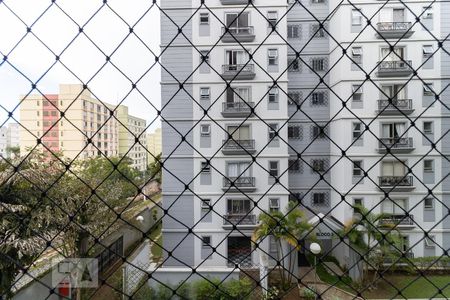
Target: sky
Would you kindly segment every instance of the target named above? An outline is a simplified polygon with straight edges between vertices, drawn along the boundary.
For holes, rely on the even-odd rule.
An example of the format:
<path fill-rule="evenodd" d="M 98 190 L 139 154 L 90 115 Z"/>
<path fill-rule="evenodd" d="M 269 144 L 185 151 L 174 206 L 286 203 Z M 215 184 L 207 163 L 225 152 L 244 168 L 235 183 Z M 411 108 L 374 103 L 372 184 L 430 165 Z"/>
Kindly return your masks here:
<path fill-rule="evenodd" d="M 8 118 L 7 111 L 14 111 L 14 117 L 20 121 L 20 115 L 17 106 L 22 95 L 29 93 L 32 87 L 31 81 L 35 83 L 38 90 L 43 93 L 57 93 L 59 83 L 75 83 L 88 82 L 88 87 L 97 98 L 108 103 L 117 104 L 123 100 L 122 104 L 127 105 L 131 114 L 146 119 L 148 124 L 156 118 L 156 111 L 151 104 L 160 109 L 160 69 L 158 65 L 150 68 L 155 62 L 153 53 L 159 54 L 160 34 L 159 9 L 148 0 L 108 0 L 106 5 L 100 0 L 55 0 L 55 4 L 50 0 L 0 0 L 0 125 L 14 121 Z M 132 85 L 129 79 L 137 83 L 137 87 L 147 100 L 137 90 L 130 93 Z M 133 34 L 129 35 L 129 27 L 125 22 L 133 26 Z M 150 131 L 161 125 L 156 122 L 150 127 Z M 84 27 L 83 33 L 79 35 L 79 25 Z M 106 63 L 106 55 L 110 56 L 110 62 Z M 31 27 L 31 32 L 27 34 L 27 27 Z M 2 59 L 7 54 L 7 63 Z M 88 22 L 97 10 L 99 12 Z M 57 62 L 55 54 L 61 57 Z M 45 11 L 44 16 L 38 18 Z"/>

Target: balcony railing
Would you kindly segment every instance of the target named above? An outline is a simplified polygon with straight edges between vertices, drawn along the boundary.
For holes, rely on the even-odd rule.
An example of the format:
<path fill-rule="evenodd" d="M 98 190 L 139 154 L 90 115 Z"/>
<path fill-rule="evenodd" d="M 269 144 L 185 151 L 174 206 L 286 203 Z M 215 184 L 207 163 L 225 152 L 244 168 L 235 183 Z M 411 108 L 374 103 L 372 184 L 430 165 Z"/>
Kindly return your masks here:
<path fill-rule="evenodd" d="M 254 106 L 254 102 L 244 102 L 239 101 L 235 102 L 227 102 L 223 103 L 222 114 L 225 117 L 248 117 L 251 113 Z"/>
<path fill-rule="evenodd" d="M 222 152 L 225 154 L 239 154 L 254 153 L 255 151 L 255 140 L 225 140 L 223 141 L 224 147 L 223 145 Z"/>
<path fill-rule="evenodd" d="M 379 62 L 377 75 L 379 76 L 377 77 L 403 77 L 412 74 L 413 70 L 410 66 L 412 65 L 412 61 L 410 60 L 396 60 L 394 61 L 385 61 Z"/>
<path fill-rule="evenodd" d="M 404 137 L 406 138 L 380 138 L 379 143 L 379 147 L 378 152 L 383 153 L 387 152 L 387 149 L 390 149 L 391 152 L 396 153 L 403 153 L 410 152 L 414 150 L 413 142 L 413 138 L 409 137 Z"/>
<path fill-rule="evenodd" d="M 247 26 L 245 27 L 222 27 L 222 42 L 226 43 L 241 42 L 251 42 L 255 39 L 254 28 L 253 26 Z"/>
<path fill-rule="evenodd" d="M 256 221 L 256 215 L 252 214 L 228 214 L 224 216 L 224 221 L 223 226 L 226 227 L 235 225 L 238 226 L 255 226 L 257 222 Z"/>
<path fill-rule="evenodd" d="M 249 0 L 220 0 L 221 4 L 224 5 L 245 5 L 249 3 Z M 252 1 L 254 4 L 254 0 Z"/>
<path fill-rule="evenodd" d="M 412 113 L 414 111 L 412 101 L 412 99 L 394 99 L 390 100 L 384 99 L 382 100 L 378 100 L 378 110 L 380 114 L 387 115 L 392 115 L 401 114 L 403 113 L 407 115 Z"/>
<path fill-rule="evenodd" d="M 410 22 L 381 22 L 377 24 L 377 35 L 380 39 L 382 37 L 386 39 L 395 38 L 407 38 L 411 36 L 411 35 L 415 32 L 411 30 L 412 23 Z"/>
<path fill-rule="evenodd" d="M 389 190 L 394 189 L 398 189 L 403 190 L 408 189 L 412 189 L 414 188 L 413 183 L 413 176 L 409 175 L 405 175 L 407 176 L 380 176 L 379 179 L 379 188 Z"/>
<path fill-rule="evenodd" d="M 384 227 L 385 226 L 414 226 L 415 224 L 413 215 L 391 215 L 391 216 L 384 218 L 379 221 L 379 225 Z"/>
<path fill-rule="evenodd" d="M 253 79 L 255 76 L 255 71 L 254 64 L 230 64 L 226 65 L 222 65 L 222 75 L 224 79 L 229 80 L 235 79 L 240 80 Z"/>
<path fill-rule="evenodd" d="M 248 191 L 251 190 L 255 190 L 255 177 L 245 177 L 241 176 L 239 177 L 224 177 L 223 180 L 223 189 L 226 190 L 230 188 L 231 189 L 236 189 Z M 234 186 L 232 186 L 233 181 L 234 182 Z"/>

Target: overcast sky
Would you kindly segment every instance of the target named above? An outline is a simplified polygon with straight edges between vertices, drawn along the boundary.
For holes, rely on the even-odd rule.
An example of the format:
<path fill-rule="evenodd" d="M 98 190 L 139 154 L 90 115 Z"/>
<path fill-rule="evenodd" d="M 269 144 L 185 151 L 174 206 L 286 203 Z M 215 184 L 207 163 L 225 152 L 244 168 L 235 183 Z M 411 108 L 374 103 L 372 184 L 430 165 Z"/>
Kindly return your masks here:
<path fill-rule="evenodd" d="M 11 111 L 18 104 L 20 95 L 29 93 L 32 84 L 23 75 L 35 82 L 42 76 L 36 87 L 44 93 L 57 93 L 59 83 L 80 83 L 78 77 L 85 82 L 90 81 L 88 86 L 97 97 L 103 101 L 116 104 L 124 98 L 131 90 L 131 83 L 124 75 L 135 81 L 142 77 L 137 86 L 153 105 L 160 108 L 160 68 L 156 66 L 147 71 L 154 62 L 154 57 L 146 47 L 159 54 L 160 32 L 158 7 L 155 6 L 147 13 L 152 4 L 150 0 L 108 0 L 108 6 L 104 5 L 102 0 L 56 0 L 56 5 L 52 5 L 51 0 L 2 0 L 0 4 L 0 56 L 8 55 L 8 63 L 0 63 L 0 126 L 8 119 L 5 110 Z M 131 114 L 144 118 L 149 122 L 156 118 L 155 109 L 135 90 L 122 103 L 129 106 Z M 111 9 L 130 25 L 134 25 L 134 33 L 143 41 L 145 45 L 133 34 L 128 37 L 113 55 L 113 52 L 129 33 L 129 28 Z M 84 34 L 79 35 L 67 49 L 63 51 L 78 34 L 78 26 L 73 22 L 84 25 L 98 9 L 99 13 L 84 27 Z M 48 73 L 43 75 L 55 62 L 55 55 L 45 47 L 43 43 L 55 53 L 61 54 L 60 61 L 53 66 Z M 111 61 L 91 80 L 106 61 L 105 56 L 101 51 L 111 57 Z M 36 37 L 29 33 L 23 39 L 29 25 Z M 36 18 L 47 9 L 46 13 L 36 22 Z M 20 118 L 18 108 L 13 116 Z M 116 65 L 124 74 L 123 76 L 112 64 Z M 62 8 L 73 20 L 63 13 Z M 12 48 L 23 38 L 15 49 Z M 63 64 L 75 74 L 70 73 Z M 93 42 L 102 50 L 97 49 Z M 7 5 L 14 13 L 8 10 Z"/>

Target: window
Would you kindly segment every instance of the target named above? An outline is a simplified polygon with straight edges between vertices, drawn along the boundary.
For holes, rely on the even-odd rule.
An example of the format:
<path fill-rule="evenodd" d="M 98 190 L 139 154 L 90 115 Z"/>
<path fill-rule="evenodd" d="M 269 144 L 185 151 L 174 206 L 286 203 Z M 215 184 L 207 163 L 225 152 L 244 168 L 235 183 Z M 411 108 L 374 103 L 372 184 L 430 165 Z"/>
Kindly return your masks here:
<path fill-rule="evenodd" d="M 362 207 L 363 205 L 363 198 L 354 198 L 353 201 L 353 205 L 354 213 L 357 213 L 357 209 L 358 207 Z"/>
<path fill-rule="evenodd" d="M 326 104 L 325 93 L 323 92 L 313 92 L 311 95 L 311 104 L 314 106 L 325 106 Z"/>
<path fill-rule="evenodd" d="M 311 27 L 311 36 L 315 38 L 321 38 L 325 37 L 325 31 L 323 27 L 319 27 L 321 26 L 318 24 L 312 24 Z"/>
<path fill-rule="evenodd" d="M 211 208 L 211 199 L 201 199 L 201 208 L 206 210 L 210 210 Z"/>
<path fill-rule="evenodd" d="M 434 51 L 434 47 L 431 45 L 424 45 L 423 48 L 423 55 L 426 57 L 428 57 L 432 55 Z"/>
<path fill-rule="evenodd" d="M 300 126 L 290 125 L 288 127 L 288 138 L 291 139 L 301 139 L 302 137 L 302 131 Z"/>
<path fill-rule="evenodd" d="M 363 90 L 361 85 L 352 85 L 352 101 L 357 102 L 362 102 Z"/>
<path fill-rule="evenodd" d="M 211 168 L 208 162 L 204 161 L 202 162 L 201 163 L 201 172 L 204 173 L 211 173 Z"/>
<path fill-rule="evenodd" d="M 200 25 L 208 25 L 209 23 L 209 13 L 200 13 Z"/>
<path fill-rule="evenodd" d="M 316 4 L 321 4 L 325 3 L 325 0 L 311 0 L 311 3 Z"/>
<path fill-rule="evenodd" d="M 363 171 L 362 166 L 363 162 L 359 160 L 357 161 L 353 161 L 353 176 L 356 177 L 362 177 L 363 175 Z"/>
<path fill-rule="evenodd" d="M 278 103 L 279 94 L 278 87 L 271 87 L 268 93 L 268 102 L 271 103 Z"/>
<path fill-rule="evenodd" d="M 200 126 L 200 130 L 201 136 L 210 136 L 211 132 L 210 124 L 203 124 Z"/>
<path fill-rule="evenodd" d="M 358 123 L 360 122 L 356 123 L 353 123 L 352 126 L 352 134 L 353 140 L 357 140 L 362 137 L 361 136 L 363 132 L 362 125 L 362 123 Z"/>
<path fill-rule="evenodd" d="M 276 25 L 278 21 L 278 13 L 275 11 L 269 11 L 267 14 L 267 19 L 269 23 L 268 26 L 270 28 L 276 28 Z"/>
<path fill-rule="evenodd" d="M 433 209 L 434 207 L 434 199 L 432 198 L 425 198 L 424 201 L 424 208 L 427 209 Z"/>
<path fill-rule="evenodd" d="M 271 212 L 274 211 L 279 211 L 280 207 L 280 203 L 279 198 L 269 198 L 269 208 Z"/>
<path fill-rule="evenodd" d="M 318 125 L 313 125 L 312 128 L 312 137 L 313 139 L 317 138 L 318 139 L 322 139 L 326 137 L 325 133 L 325 129 Z"/>
<path fill-rule="evenodd" d="M 210 100 L 210 88 L 208 87 L 204 87 L 200 88 L 200 100 Z"/>
<path fill-rule="evenodd" d="M 300 25 L 288 25 L 287 28 L 287 37 L 290 38 L 299 38 L 300 32 Z"/>
<path fill-rule="evenodd" d="M 298 59 L 294 57 L 288 57 L 288 71 L 291 72 L 300 72 L 300 63 L 299 59 Z"/>
<path fill-rule="evenodd" d="M 277 66 L 278 64 L 278 50 L 276 49 L 268 49 L 268 65 L 271 66 Z"/>
<path fill-rule="evenodd" d="M 313 195 L 312 204 L 315 206 L 324 206 L 326 204 L 325 193 L 314 193 Z"/>
<path fill-rule="evenodd" d="M 430 235 L 427 237 L 425 237 L 424 244 L 425 242 L 425 247 L 430 248 L 434 248 L 436 243 L 435 240 L 436 240 L 434 235 Z"/>
<path fill-rule="evenodd" d="M 269 161 L 269 175 L 272 177 L 278 177 L 279 173 L 279 161 Z"/>
<path fill-rule="evenodd" d="M 433 84 L 431 83 L 425 83 L 423 86 L 423 94 L 426 96 L 430 96 L 434 95 L 433 88 Z"/>
<path fill-rule="evenodd" d="M 324 172 L 326 167 L 326 165 L 325 167 L 326 162 L 325 160 L 317 159 L 313 160 L 312 160 L 311 164 L 312 168 L 313 171 L 318 172 Z"/>
<path fill-rule="evenodd" d="M 278 124 L 268 124 L 269 126 L 268 130 L 269 134 L 269 138 L 270 140 L 274 139 L 274 141 L 277 137 Z"/>
<path fill-rule="evenodd" d="M 358 26 L 362 25 L 362 17 L 361 13 L 359 9 L 352 9 L 351 14 L 352 27 L 353 26 Z"/>
<path fill-rule="evenodd" d="M 211 236 L 204 236 L 200 237 L 202 238 L 202 248 L 210 248 L 211 244 Z"/>
<path fill-rule="evenodd" d="M 290 160 L 288 161 L 289 167 L 289 172 L 298 173 L 300 173 L 302 170 L 302 166 L 300 160 L 296 159 L 298 160 Z"/>
<path fill-rule="evenodd" d="M 325 59 L 323 58 L 316 58 L 311 60 L 311 66 L 314 71 L 319 72 L 325 71 Z"/>
<path fill-rule="evenodd" d="M 426 173 L 433 173 L 434 171 L 434 165 L 433 160 L 424 160 L 423 165 L 425 174 Z"/>
<path fill-rule="evenodd" d="M 301 100 L 301 92 L 297 91 L 288 90 L 288 105 L 295 105 L 300 104 Z"/>
<path fill-rule="evenodd" d="M 433 134 L 433 122 L 429 121 L 425 121 L 424 123 L 423 121 L 423 133 L 426 134 Z"/>
<path fill-rule="evenodd" d="M 363 55 L 362 47 L 358 47 L 360 46 L 356 47 L 352 47 L 351 51 L 353 62 L 357 64 L 361 64 L 362 62 L 362 53 Z"/>
<path fill-rule="evenodd" d="M 422 18 L 425 19 L 432 19 L 433 17 L 433 10 L 432 6 L 425 6 L 424 8 L 423 6 L 423 11 Z"/>

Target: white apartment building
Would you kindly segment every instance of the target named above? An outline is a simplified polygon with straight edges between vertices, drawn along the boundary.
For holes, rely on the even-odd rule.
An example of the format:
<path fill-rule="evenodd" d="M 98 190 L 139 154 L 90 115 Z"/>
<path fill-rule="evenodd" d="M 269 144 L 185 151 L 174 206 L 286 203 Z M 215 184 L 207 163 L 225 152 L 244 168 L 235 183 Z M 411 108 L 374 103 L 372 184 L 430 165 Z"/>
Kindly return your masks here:
<path fill-rule="evenodd" d="M 449 57 L 441 51 L 435 38 L 446 37 L 450 29 L 443 16 L 450 11 L 450 3 L 414 0 L 406 6 L 398 1 L 390 1 L 380 11 L 381 1 L 353 1 L 355 5 L 324 0 L 306 0 L 301 5 L 286 1 L 258 0 L 247 6 L 248 0 L 206 0 L 207 9 L 197 0 L 162 0 L 161 5 L 169 17 L 162 16 L 162 65 L 163 137 L 163 158 L 167 158 L 163 178 L 164 207 L 168 210 L 163 222 L 164 246 L 168 259 L 157 274 L 176 273 L 180 280 L 189 275 L 194 267 L 200 272 L 221 276 L 236 272 L 235 264 L 245 267 L 261 264 L 258 251 L 252 251 L 250 239 L 261 210 L 283 209 L 290 198 L 298 201 L 310 217 L 322 213 L 341 225 L 353 217 L 353 204 L 362 204 L 375 212 L 385 212 L 393 216 L 382 224 L 397 223 L 404 237 L 403 250 L 409 256 L 438 256 L 450 245 L 450 220 L 444 207 L 449 204 L 450 179 L 440 180 L 449 174 L 447 131 L 450 125 L 447 108 L 434 100 L 448 81 Z M 337 247 L 332 232 L 321 240 L 324 249 L 347 261 L 347 251 Z M 270 253 L 274 250 L 269 240 L 261 246 Z M 447 102 L 445 90 L 440 98 Z M 431 232 L 424 240 L 424 230 Z M 326 226 L 318 231 L 332 230 Z M 423 25 L 416 23 L 416 15 Z M 366 17 L 372 20 L 368 27 Z M 271 32 L 275 23 L 277 32 Z"/>
<path fill-rule="evenodd" d="M 10 157 L 11 153 L 7 150 L 13 147 L 19 147 L 19 124 L 15 123 L 10 123 L 2 127 L 0 127 L 0 156 L 5 157 Z"/>
<path fill-rule="evenodd" d="M 117 106 L 117 112 L 119 136 L 119 155 L 126 156 L 132 160 L 132 167 L 140 171 L 145 171 L 147 167 L 147 141 L 145 133 L 146 127 L 146 120 L 130 115 L 128 111 L 128 107 L 123 105 Z"/>

